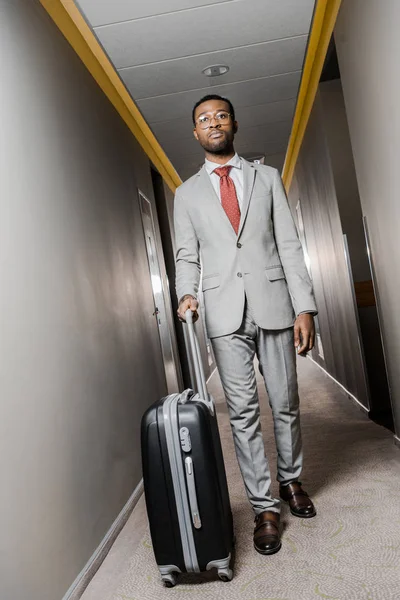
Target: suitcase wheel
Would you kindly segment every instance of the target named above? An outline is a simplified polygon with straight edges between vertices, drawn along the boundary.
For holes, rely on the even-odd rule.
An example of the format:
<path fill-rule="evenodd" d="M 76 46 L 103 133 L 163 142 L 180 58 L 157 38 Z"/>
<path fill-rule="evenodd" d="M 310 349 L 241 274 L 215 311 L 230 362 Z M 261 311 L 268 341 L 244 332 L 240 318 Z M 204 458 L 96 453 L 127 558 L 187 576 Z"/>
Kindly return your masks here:
<path fill-rule="evenodd" d="M 164 583 L 165 587 L 170 588 L 174 587 L 176 585 L 177 581 L 177 574 L 175 573 L 171 573 L 162 576 L 162 580 Z"/>
<path fill-rule="evenodd" d="M 223 568 L 225 569 L 219 569 L 218 572 L 218 577 L 219 577 L 221 581 L 228 582 L 232 580 L 233 576 L 233 572 L 232 570 L 228 568 Z"/>

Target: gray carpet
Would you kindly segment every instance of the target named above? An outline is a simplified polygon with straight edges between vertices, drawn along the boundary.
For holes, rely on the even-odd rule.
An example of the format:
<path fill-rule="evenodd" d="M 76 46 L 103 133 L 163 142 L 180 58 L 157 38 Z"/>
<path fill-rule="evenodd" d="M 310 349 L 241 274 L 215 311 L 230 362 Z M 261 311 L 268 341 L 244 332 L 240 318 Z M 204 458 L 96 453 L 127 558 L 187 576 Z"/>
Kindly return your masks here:
<path fill-rule="evenodd" d="M 316 519 L 304 520 L 293 517 L 285 506 L 283 510 L 283 546 L 280 552 L 268 558 L 255 553 L 252 543 L 253 516 L 246 497 L 235 457 L 227 413 L 218 376 L 214 375 L 210 387 L 217 404 L 237 539 L 235 574 L 232 583 L 221 583 L 211 572 L 204 576 L 183 576 L 175 589 L 163 589 L 154 560 L 142 502 L 136 509 L 103 565 L 83 596 L 83 600 L 148 600 L 192 597 L 201 600 L 228 599 L 235 600 L 309 600 L 322 598 L 328 600 L 400 600 L 400 449 L 394 446 L 391 433 L 370 421 L 319 368 L 307 359 L 299 359 L 299 371 L 305 463 L 303 485 L 315 501 L 318 513 Z M 261 379 L 259 383 L 262 408 L 262 422 L 266 448 L 274 473 L 276 458 L 270 412 Z"/>

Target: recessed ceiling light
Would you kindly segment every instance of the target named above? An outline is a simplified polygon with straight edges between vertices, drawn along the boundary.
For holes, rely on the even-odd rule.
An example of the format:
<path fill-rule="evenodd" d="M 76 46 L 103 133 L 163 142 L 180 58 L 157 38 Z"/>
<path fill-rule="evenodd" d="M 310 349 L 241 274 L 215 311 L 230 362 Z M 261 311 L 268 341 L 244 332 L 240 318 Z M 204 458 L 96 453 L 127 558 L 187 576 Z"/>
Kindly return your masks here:
<path fill-rule="evenodd" d="M 209 77 L 214 77 L 226 74 L 229 70 L 229 67 L 225 65 L 211 65 L 202 70 L 203 74 Z"/>

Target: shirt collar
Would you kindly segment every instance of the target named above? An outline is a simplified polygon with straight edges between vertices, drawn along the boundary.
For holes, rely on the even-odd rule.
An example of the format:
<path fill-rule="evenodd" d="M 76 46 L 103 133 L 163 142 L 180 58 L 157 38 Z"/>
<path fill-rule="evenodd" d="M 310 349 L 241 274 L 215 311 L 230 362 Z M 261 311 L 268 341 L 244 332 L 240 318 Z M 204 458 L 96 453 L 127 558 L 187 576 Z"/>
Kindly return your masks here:
<path fill-rule="evenodd" d="M 235 154 L 228 162 L 223 165 L 210 161 L 207 159 L 205 159 L 205 169 L 210 176 L 212 172 L 217 168 L 223 166 L 231 166 L 234 168 L 242 169 L 242 162 L 238 154 L 236 152 Z"/>

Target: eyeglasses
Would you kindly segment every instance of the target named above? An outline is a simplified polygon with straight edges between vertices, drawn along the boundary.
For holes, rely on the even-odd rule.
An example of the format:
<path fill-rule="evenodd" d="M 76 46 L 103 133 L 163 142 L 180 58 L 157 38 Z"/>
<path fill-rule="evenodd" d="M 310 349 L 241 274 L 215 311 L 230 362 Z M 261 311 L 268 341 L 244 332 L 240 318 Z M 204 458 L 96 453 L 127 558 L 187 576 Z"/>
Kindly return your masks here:
<path fill-rule="evenodd" d="M 223 125 L 228 124 L 232 116 L 233 115 L 225 111 L 220 111 L 213 114 L 209 114 L 201 115 L 194 123 L 202 129 L 208 129 L 211 125 L 213 118 L 217 124 Z"/>

